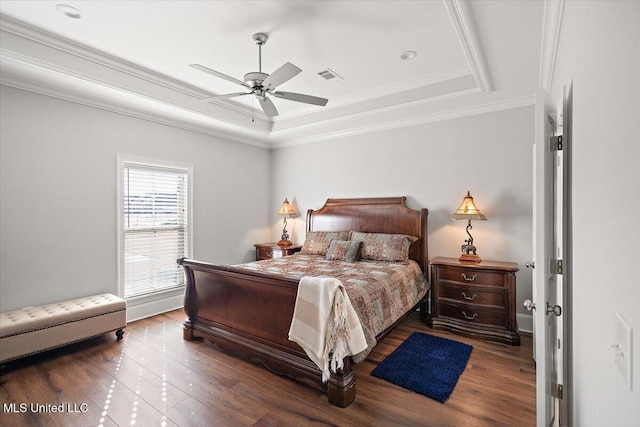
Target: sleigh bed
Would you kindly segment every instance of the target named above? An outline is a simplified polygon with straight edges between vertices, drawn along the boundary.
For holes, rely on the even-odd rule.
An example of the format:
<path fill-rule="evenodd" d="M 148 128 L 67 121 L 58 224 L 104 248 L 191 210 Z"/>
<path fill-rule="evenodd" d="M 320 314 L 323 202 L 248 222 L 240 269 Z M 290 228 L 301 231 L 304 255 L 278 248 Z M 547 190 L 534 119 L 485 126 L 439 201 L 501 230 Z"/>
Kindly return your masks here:
<path fill-rule="evenodd" d="M 332 374 L 327 384 L 323 384 L 321 370 L 312 362 L 299 345 L 288 339 L 300 277 L 287 271 L 283 274 L 273 273 L 279 269 L 258 262 L 235 266 L 222 266 L 181 258 L 178 262 L 184 267 L 187 281 L 184 306 L 187 316 L 183 333 L 185 341 L 200 338 L 209 340 L 224 350 L 261 364 L 273 372 L 327 390 L 329 402 L 340 407 L 345 407 L 352 403 L 356 394 L 356 382 L 352 367 L 354 357 L 344 357 L 343 368 Z M 415 210 L 407 208 L 404 197 L 390 198 L 342 199 L 329 199 L 321 209 L 308 211 L 306 220 L 307 232 L 342 232 L 379 233 L 412 236 L 406 264 L 414 264 L 421 280 L 428 264 L 427 209 Z M 429 285 L 424 280 L 424 286 L 407 308 L 391 317 L 387 311 L 373 310 L 384 314 L 384 330 L 375 332 L 375 339 L 381 339 L 409 314 L 419 308 L 426 317 L 426 293 Z M 324 261 L 324 256 L 307 258 L 303 255 L 289 256 L 300 264 L 320 264 L 323 268 L 329 263 Z M 325 269 L 326 276 L 331 276 L 331 272 Z"/>

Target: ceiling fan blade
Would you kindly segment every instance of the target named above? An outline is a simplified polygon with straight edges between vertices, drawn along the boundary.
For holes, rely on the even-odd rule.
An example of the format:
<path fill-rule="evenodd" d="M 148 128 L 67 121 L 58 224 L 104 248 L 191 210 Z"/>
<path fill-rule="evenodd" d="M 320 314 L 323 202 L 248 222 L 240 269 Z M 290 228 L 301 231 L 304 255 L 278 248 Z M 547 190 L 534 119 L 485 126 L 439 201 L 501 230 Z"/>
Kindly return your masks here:
<path fill-rule="evenodd" d="M 272 101 L 268 98 L 264 97 L 258 97 L 259 101 L 264 112 L 268 117 L 273 117 L 278 116 L 278 112 L 275 106 Z"/>
<path fill-rule="evenodd" d="M 218 99 L 224 99 L 241 96 L 247 95 L 251 95 L 253 93 L 251 92 L 243 92 L 239 93 L 234 93 L 217 95 L 210 97 L 200 99 L 200 101 L 207 102 Z"/>
<path fill-rule="evenodd" d="M 289 92 L 276 91 L 271 93 L 276 97 L 292 101 L 300 102 L 310 104 L 322 106 L 326 106 L 328 99 L 297 93 Z"/>
<path fill-rule="evenodd" d="M 283 83 L 289 80 L 301 72 L 302 70 L 296 66 L 288 62 L 282 66 L 275 71 L 270 75 L 263 81 L 262 86 L 266 89 L 273 89 Z"/>
<path fill-rule="evenodd" d="M 252 88 L 249 85 L 242 81 L 227 75 L 198 64 L 190 64 L 189 66 L 193 68 L 207 73 L 218 77 L 237 84 L 244 86 L 248 88 Z"/>

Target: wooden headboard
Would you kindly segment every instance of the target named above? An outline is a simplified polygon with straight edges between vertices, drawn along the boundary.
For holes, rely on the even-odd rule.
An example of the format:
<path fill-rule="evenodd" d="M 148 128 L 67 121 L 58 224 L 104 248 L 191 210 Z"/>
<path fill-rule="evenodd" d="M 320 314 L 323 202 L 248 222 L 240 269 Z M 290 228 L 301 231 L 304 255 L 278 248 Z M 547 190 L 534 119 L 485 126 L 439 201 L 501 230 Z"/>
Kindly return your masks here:
<path fill-rule="evenodd" d="M 332 199 L 327 200 L 324 206 L 317 210 L 308 210 L 306 219 L 307 231 L 357 231 L 375 233 L 402 234 L 418 237 L 417 241 L 412 244 L 409 256 L 418 263 L 425 274 L 428 263 L 428 242 L 427 227 L 428 209 L 414 210 L 407 207 L 405 203 L 407 197 L 382 198 Z"/>

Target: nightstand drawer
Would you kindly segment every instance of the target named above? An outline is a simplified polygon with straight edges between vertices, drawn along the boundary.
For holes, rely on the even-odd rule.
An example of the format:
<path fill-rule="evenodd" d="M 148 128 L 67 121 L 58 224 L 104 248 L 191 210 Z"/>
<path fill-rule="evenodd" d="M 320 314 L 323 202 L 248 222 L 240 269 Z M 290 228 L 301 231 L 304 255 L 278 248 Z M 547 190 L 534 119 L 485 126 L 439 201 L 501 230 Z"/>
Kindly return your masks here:
<path fill-rule="evenodd" d="M 438 316 L 447 317 L 463 321 L 472 324 L 487 325 L 504 328 L 508 320 L 508 313 L 506 310 L 482 308 L 473 305 L 457 304 L 453 304 L 438 302 L 436 310 Z"/>
<path fill-rule="evenodd" d="M 256 251 L 256 255 L 257 259 L 268 259 L 279 258 L 283 256 L 285 252 L 282 249 L 270 247 L 259 247 Z"/>
<path fill-rule="evenodd" d="M 443 267 L 438 266 L 436 274 L 437 280 L 444 280 L 459 283 L 465 285 L 479 285 L 505 288 L 506 286 L 505 274 L 500 272 L 492 272 L 469 268 L 458 268 L 449 266 Z"/>
<path fill-rule="evenodd" d="M 276 244 L 278 243 L 261 243 L 254 245 L 256 249 L 256 260 L 260 260 L 273 259 L 295 254 L 301 250 L 301 245 L 293 245 L 284 247 Z"/>
<path fill-rule="evenodd" d="M 447 283 L 441 283 L 436 287 L 435 298 L 439 300 L 444 299 L 452 300 L 466 304 L 494 306 L 507 309 L 508 303 L 507 292 L 500 290 L 494 291 L 481 290 L 473 286 L 459 286 Z"/>

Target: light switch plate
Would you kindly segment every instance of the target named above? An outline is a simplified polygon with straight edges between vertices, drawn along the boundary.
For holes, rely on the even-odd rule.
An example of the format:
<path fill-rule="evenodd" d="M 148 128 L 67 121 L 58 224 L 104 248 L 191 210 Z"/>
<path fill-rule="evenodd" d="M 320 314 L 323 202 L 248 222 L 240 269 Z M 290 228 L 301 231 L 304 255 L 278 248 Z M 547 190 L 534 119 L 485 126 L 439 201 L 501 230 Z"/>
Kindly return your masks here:
<path fill-rule="evenodd" d="M 615 318 L 614 333 L 615 341 L 612 347 L 614 348 L 614 359 L 617 368 L 623 377 L 629 389 L 632 390 L 632 362 L 633 358 L 632 333 L 632 329 L 630 326 L 619 313 L 615 313 Z"/>

